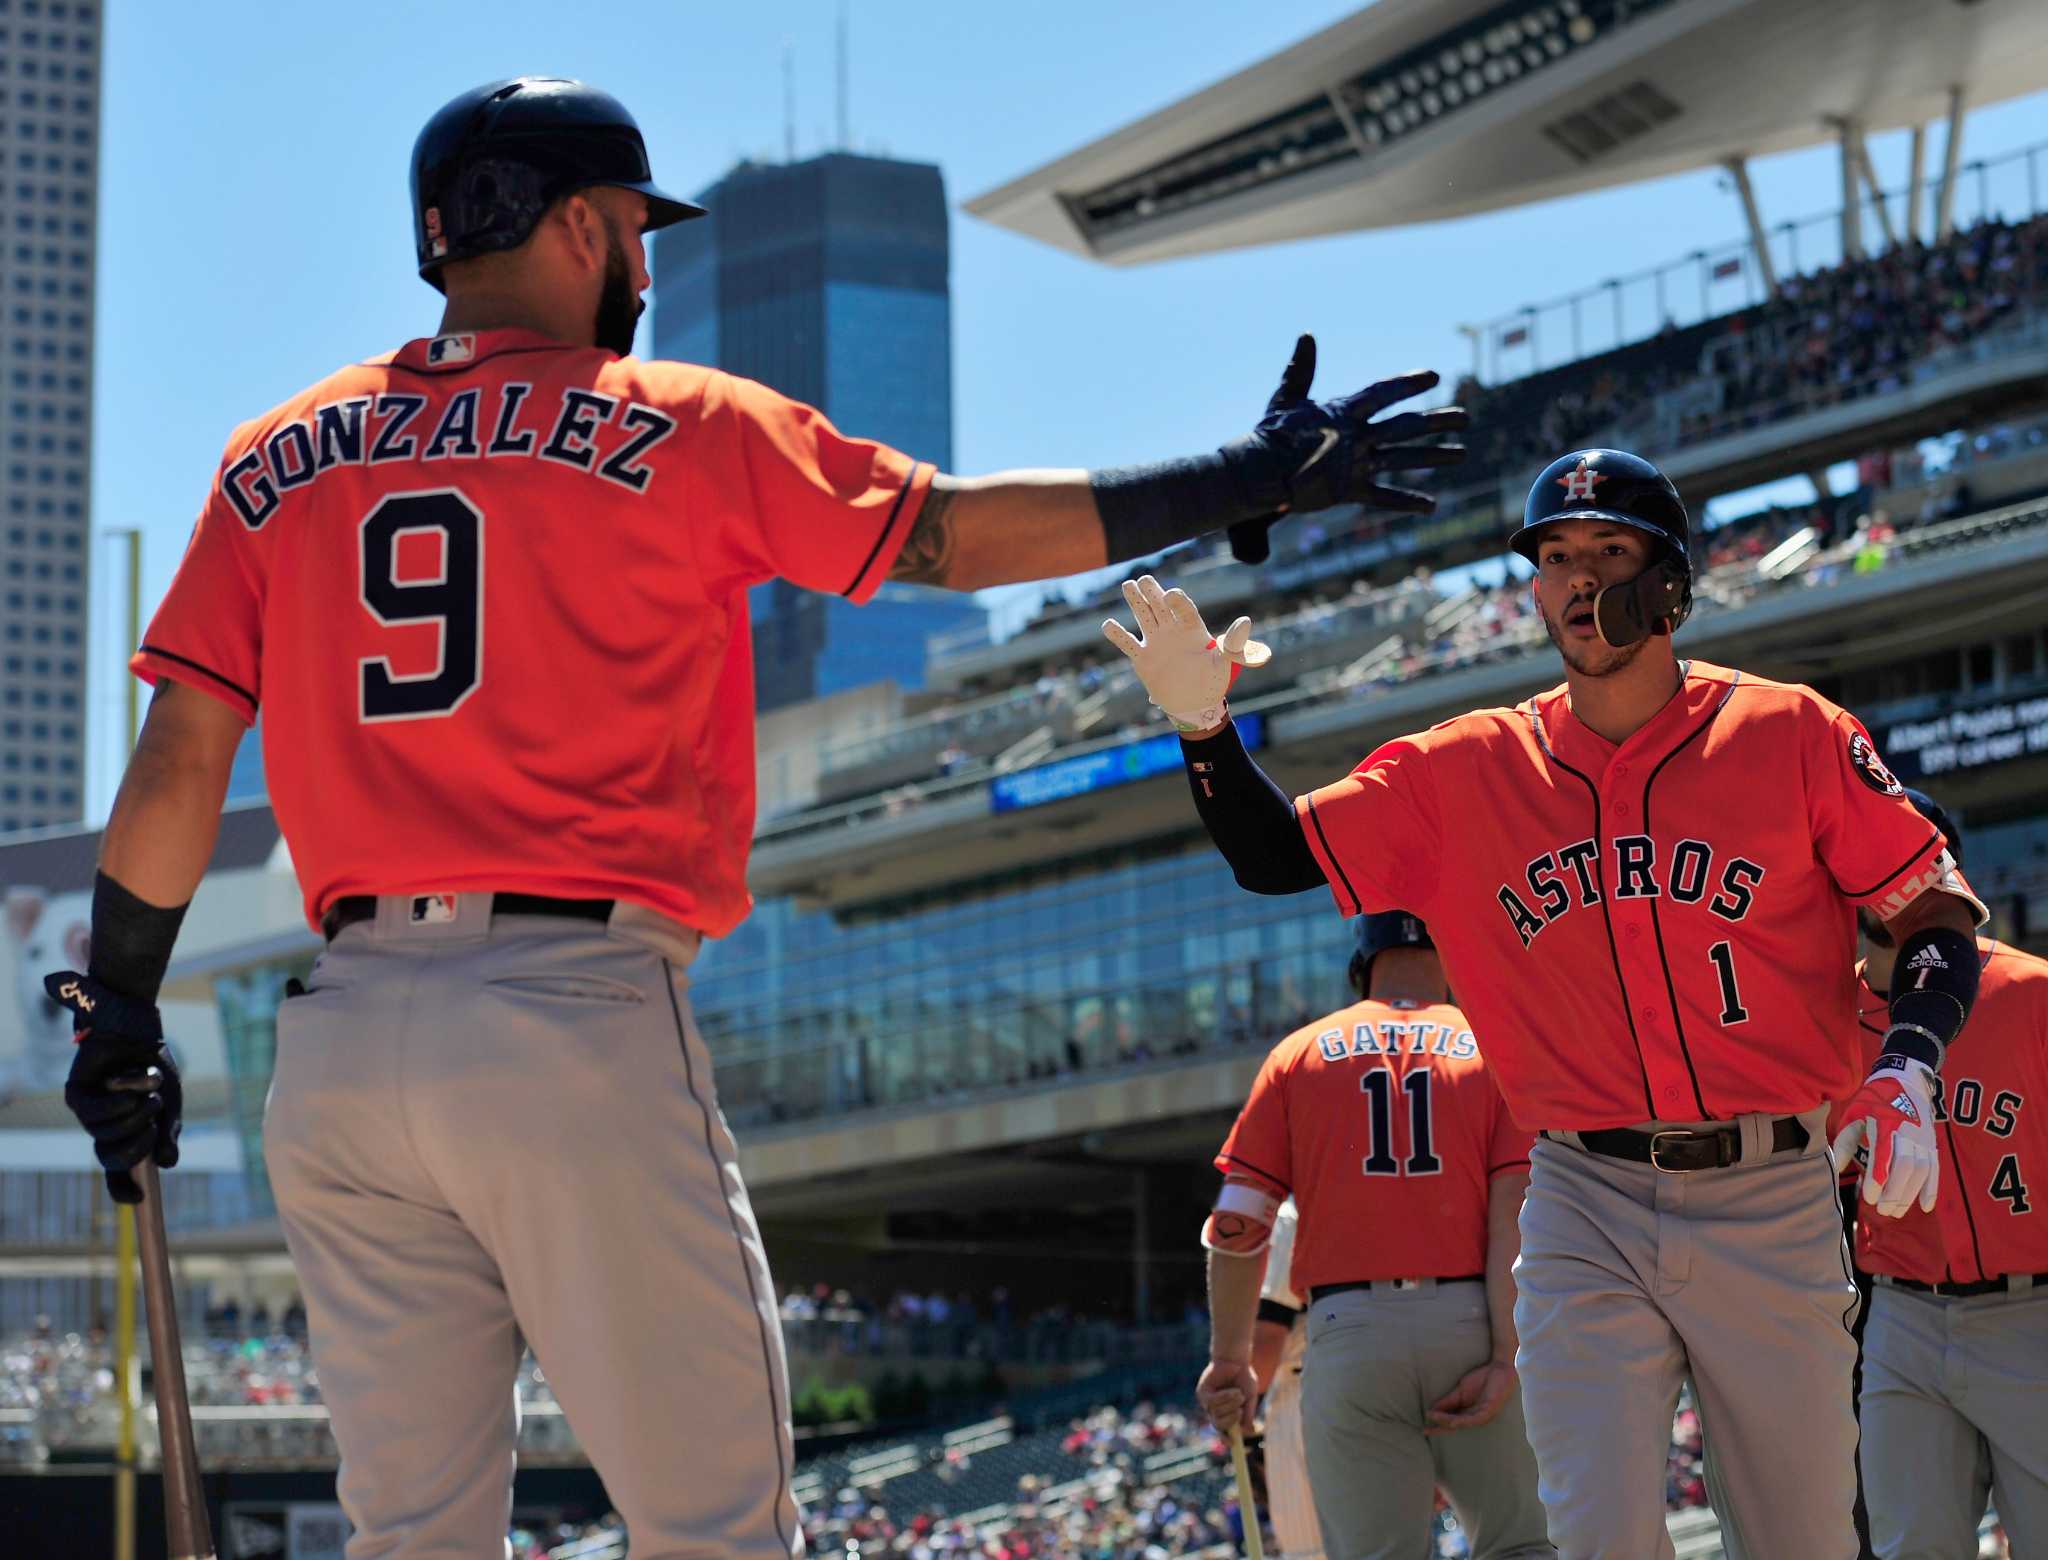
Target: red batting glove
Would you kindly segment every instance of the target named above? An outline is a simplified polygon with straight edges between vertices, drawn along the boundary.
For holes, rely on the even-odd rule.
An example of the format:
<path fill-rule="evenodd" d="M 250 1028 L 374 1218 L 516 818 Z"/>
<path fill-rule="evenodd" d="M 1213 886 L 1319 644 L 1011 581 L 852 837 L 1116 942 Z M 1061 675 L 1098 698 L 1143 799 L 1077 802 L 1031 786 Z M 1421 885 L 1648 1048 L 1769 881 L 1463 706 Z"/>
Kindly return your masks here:
<path fill-rule="evenodd" d="M 1933 1074 L 1921 1061 L 1887 1053 L 1842 1109 L 1846 1123 L 1832 1145 L 1838 1164 L 1862 1146 L 1869 1150 L 1860 1195 L 1884 1217 L 1899 1218 L 1917 1202 L 1923 1212 L 1932 1210 L 1938 1191 L 1940 1162 L 1934 1133 Z"/>

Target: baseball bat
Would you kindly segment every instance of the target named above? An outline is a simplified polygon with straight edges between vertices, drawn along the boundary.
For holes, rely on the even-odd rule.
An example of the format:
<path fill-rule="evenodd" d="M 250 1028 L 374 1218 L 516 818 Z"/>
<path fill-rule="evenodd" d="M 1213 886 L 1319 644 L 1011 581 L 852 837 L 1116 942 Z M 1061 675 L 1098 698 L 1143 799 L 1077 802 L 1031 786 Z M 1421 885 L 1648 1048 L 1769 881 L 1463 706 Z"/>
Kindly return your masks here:
<path fill-rule="evenodd" d="M 129 1172 L 143 1194 L 136 1215 L 141 1271 L 153 1362 L 153 1393 L 157 1409 L 169 1560 L 217 1560 L 201 1479 L 182 1363 L 181 1343 L 162 1208 L 160 1174 L 153 1157 L 146 1156 Z M 113 1080 L 112 1088 L 143 1092 L 159 1086 L 162 1077 L 153 1067 L 138 1077 Z"/>
<path fill-rule="evenodd" d="M 1264 1560 L 1259 1517 L 1254 1497 L 1241 1426 L 1234 1423 L 1229 1432 L 1231 1453 L 1247 1553 L 1250 1560 Z"/>

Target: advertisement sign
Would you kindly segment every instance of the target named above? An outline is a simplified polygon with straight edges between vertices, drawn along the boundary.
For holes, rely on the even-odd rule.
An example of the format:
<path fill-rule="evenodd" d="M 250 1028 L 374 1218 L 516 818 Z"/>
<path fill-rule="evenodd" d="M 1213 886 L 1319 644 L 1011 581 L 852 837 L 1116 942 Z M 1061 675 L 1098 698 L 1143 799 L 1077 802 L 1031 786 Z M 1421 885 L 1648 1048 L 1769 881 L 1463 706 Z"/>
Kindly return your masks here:
<path fill-rule="evenodd" d="M 1899 779 L 1909 784 L 1949 774 L 1975 771 L 2020 759 L 2048 755 L 2048 696 L 2034 695 L 1977 701 L 1925 720 L 1901 722 L 1884 729 L 1878 736 L 1880 754 Z"/>
<path fill-rule="evenodd" d="M 1178 736 L 1170 732 L 1135 742 L 1055 761 L 997 777 L 990 781 L 991 811 L 1003 813 L 1062 800 L 1180 770 L 1183 762 Z M 1254 712 L 1233 718 L 1246 750 L 1255 752 L 1264 742 L 1264 717 Z"/>

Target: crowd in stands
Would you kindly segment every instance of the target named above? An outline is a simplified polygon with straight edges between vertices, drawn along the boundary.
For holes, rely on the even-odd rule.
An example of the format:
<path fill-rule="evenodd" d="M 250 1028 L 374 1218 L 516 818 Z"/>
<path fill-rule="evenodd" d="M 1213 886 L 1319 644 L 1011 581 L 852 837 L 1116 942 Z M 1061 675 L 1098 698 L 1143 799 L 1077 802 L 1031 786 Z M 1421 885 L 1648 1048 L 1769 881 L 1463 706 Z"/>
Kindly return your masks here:
<path fill-rule="evenodd" d="M 862 1443 L 798 1461 L 805 1534 L 813 1553 L 881 1554 L 908 1560 L 1149 1560 L 1238 1554 L 1242 1536 L 1226 1442 L 1184 1400 L 1105 1403 L 1013 1436 L 1008 1417 L 991 1422 L 1003 1430 L 981 1442 L 961 1432 L 928 1431 L 894 1443 L 902 1467 L 877 1479 L 851 1475 L 862 1462 Z M 27 1405 L 108 1434 L 113 1376 L 104 1335 L 63 1335 L 41 1328 L 0 1346 L 0 1409 Z M 187 1362 L 195 1403 L 274 1403 L 318 1401 L 301 1342 L 277 1330 L 267 1337 L 211 1338 Z M 624 1549 L 624 1530 L 616 1515 L 597 1521 L 514 1528 L 511 1538 L 513 1560 L 611 1560 Z M 1666 1472 L 1667 1507 L 1674 1512 L 1707 1505 L 1700 1417 L 1687 1396 L 1675 1414 Z M 850 1291 L 792 1288 L 784 1312 L 798 1321 L 856 1309 Z M 883 1311 L 949 1320 L 974 1304 L 959 1297 L 905 1291 L 894 1296 Z M 1438 1560 L 1456 1560 L 1470 1553 L 1451 1513 L 1444 1508 L 1433 1540 Z M 998 1289 L 984 1308 L 992 1314 L 1009 1303 Z M 523 1395 L 538 1384 L 537 1370 L 522 1376 Z M 16 1460 L 0 1433 L 0 1461 Z"/>
<path fill-rule="evenodd" d="M 1492 478 L 1539 466 L 1558 451 L 1594 441 L 1645 416 L 1663 396 L 1685 401 L 1661 447 L 1679 447 L 1901 387 L 1917 362 L 1983 335 L 2020 308 L 2048 298 L 2048 215 L 2021 222 L 1984 221 L 1937 244 L 1910 241 L 1873 256 L 1782 279 L 1779 292 L 1762 304 L 1498 387 L 1461 383 L 1456 398 L 1473 413 L 1472 455 L 1457 477 Z"/>
<path fill-rule="evenodd" d="M 1119 1359 L 1173 1352 L 1177 1348 L 1198 1347 L 1206 1335 L 1206 1314 L 1192 1297 L 1176 1318 L 1143 1326 L 1096 1311 L 1081 1316 L 1064 1304 L 1024 1311 L 1013 1305 L 1008 1289 L 998 1286 L 979 1302 L 966 1292 L 922 1294 L 903 1288 L 884 1300 L 821 1282 L 790 1287 L 779 1304 L 786 1342 L 792 1351 L 803 1354 L 1026 1363 Z"/>
<path fill-rule="evenodd" d="M 1492 386 L 1464 380 L 1454 394 L 1473 414 L 1470 457 L 1447 487 L 1479 486 L 1537 468 L 1559 451 L 1628 431 L 1656 432 L 1656 446 L 1668 450 L 1900 387 L 1918 362 L 1982 336 L 2021 309 L 2048 301 L 2048 214 L 2020 222 L 1989 219 L 1935 244 L 1912 240 L 1873 256 L 1782 279 L 1779 293 L 1764 303 L 1542 373 Z M 1379 523 L 1352 510 L 1307 517 L 1274 533 L 1275 562 L 1290 562 L 1344 549 L 1380 528 Z M 1027 628 L 1116 609 L 1121 597 L 1113 585 L 1077 601 L 1049 597 Z M 1641 421 L 1664 397 L 1683 405 L 1668 428 L 1648 429 Z M 1179 556 L 1179 565 L 1225 554 L 1225 543 L 1217 538 Z M 1957 510 L 1953 492 L 1931 498 L 1922 522 Z M 1426 586 L 1427 569 L 1413 577 Z"/>

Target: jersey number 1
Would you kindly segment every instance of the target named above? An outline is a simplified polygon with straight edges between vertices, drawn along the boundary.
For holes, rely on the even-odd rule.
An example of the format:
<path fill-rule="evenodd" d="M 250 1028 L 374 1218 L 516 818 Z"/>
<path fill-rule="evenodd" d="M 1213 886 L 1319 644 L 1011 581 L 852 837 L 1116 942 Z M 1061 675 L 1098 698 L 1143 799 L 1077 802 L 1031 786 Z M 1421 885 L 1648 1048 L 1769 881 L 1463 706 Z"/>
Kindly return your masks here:
<path fill-rule="evenodd" d="M 360 719 L 371 723 L 451 715 L 479 684 L 482 670 L 482 516 L 459 491 L 444 489 L 388 495 L 371 510 L 360 525 L 360 600 L 381 626 L 433 623 L 437 631 L 437 664 L 431 672 L 399 675 L 385 655 L 360 659 Z M 401 539 L 416 534 L 434 538 L 439 570 L 415 579 L 399 579 Z"/>
<path fill-rule="evenodd" d="M 1401 1080 L 1401 1089 L 1410 1096 L 1410 1153 L 1404 1166 L 1393 1151 L 1392 1117 L 1394 1102 L 1392 1069 L 1382 1066 L 1361 1074 L 1360 1085 L 1369 1102 L 1370 1152 L 1362 1162 L 1364 1175 L 1432 1175 L 1443 1169 L 1440 1158 L 1433 1153 L 1433 1113 L 1430 1093 L 1432 1074 L 1425 1066 L 1410 1072 Z"/>

